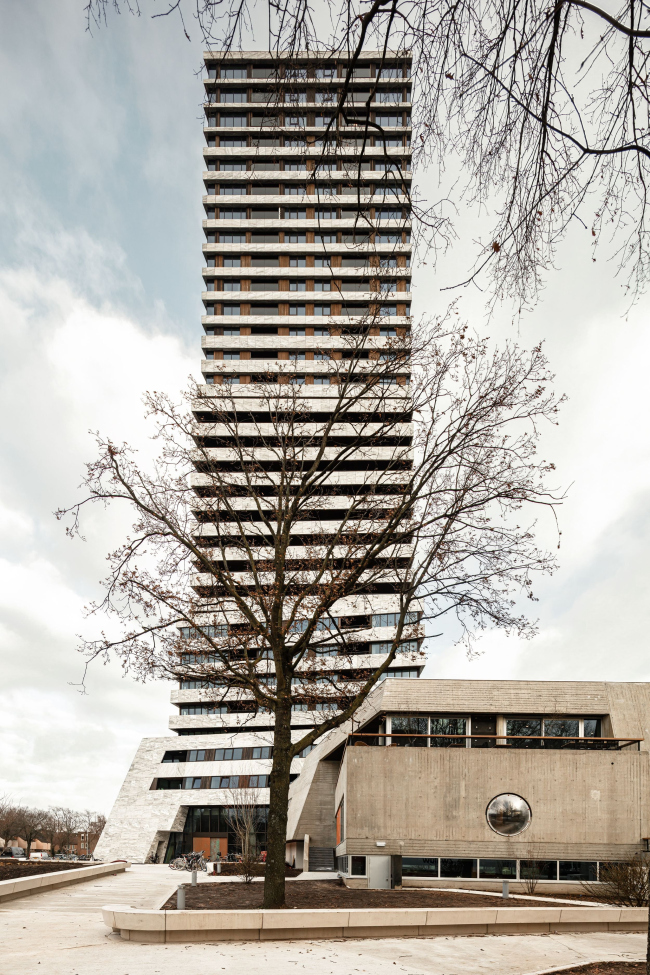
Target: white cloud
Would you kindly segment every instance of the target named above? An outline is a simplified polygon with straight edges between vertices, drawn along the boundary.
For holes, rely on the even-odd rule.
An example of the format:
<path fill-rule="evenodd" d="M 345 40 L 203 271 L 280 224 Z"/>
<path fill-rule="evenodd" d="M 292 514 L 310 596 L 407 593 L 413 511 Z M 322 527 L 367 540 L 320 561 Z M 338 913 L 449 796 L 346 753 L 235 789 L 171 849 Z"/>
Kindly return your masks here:
<path fill-rule="evenodd" d="M 650 497 L 650 438 L 647 398 L 647 364 L 650 359 L 650 334 L 647 328 L 649 300 L 646 296 L 628 313 L 627 300 L 615 278 L 614 262 L 592 263 L 577 234 L 572 234 L 559 252 L 558 265 L 535 311 L 524 318 L 516 332 L 507 315 L 498 314 L 486 324 L 480 296 L 464 292 L 460 301 L 461 313 L 484 334 L 530 346 L 543 338 L 558 391 L 568 394 L 557 426 L 543 430 L 540 456 L 557 463 L 555 484 L 569 489 L 558 515 L 562 534 L 556 575 L 538 581 L 535 587 L 539 602 L 522 608 L 539 622 L 539 635 L 529 642 L 491 632 L 479 639 L 480 658 L 470 662 L 454 643 L 451 629 L 431 646 L 431 657 L 425 676 L 477 678 L 650 680 L 650 665 L 647 661 L 648 599 L 650 584 L 648 505 Z M 459 278 L 458 254 L 432 278 L 420 274 L 415 307 L 440 306 L 443 297 L 437 286 Z M 551 549 L 558 543 L 553 520 L 541 515 L 538 535 Z"/>
<path fill-rule="evenodd" d="M 111 309 L 107 301 L 94 306 L 61 277 L 27 268 L 0 272 L 0 323 L 8 355 L 0 375 L 0 413 L 4 418 L 0 456 L 3 473 L 0 496 L 0 652 L 3 662 L 3 758 L 0 789 L 32 803 L 62 803 L 108 810 L 140 736 L 164 733 L 169 709 L 167 685 L 142 686 L 122 677 L 118 666 L 92 666 L 87 697 L 77 693 L 84 660 L 75 651 L 78 633 L 98 631 L 102 621 L 84 620 L 83 607 L 100 592 L 98 582 L 105 572 L 105 555 L 125 528 L 124 515 L 96 512 L 87 520 L 87 543 L 68 541 L 51 512 L 76 498 L 84 462 L 94 456 L 89 427 L 149 450 L 141 400 L 144 389 L 181 390 L 197 361 L 178 339 Z M 102 255 L 107 274 L 111 274 L 111 255 Z"/>

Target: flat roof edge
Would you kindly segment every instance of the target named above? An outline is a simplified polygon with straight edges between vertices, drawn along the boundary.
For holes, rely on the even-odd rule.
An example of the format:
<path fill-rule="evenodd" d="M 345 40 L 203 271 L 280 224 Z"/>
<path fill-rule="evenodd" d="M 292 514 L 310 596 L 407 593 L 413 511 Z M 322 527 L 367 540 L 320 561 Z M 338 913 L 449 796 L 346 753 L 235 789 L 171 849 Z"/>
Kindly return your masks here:
<path fill-rule="evenodd" d="M 254 60 L 318 60 L 324 58 L 342 60 L 348 60 L 353 56 L 336 51 L 326 50 L 318 51 L 274 52 L 262 50 L 248 51 L 217 51 L 203 50 L 203 57 L 207 60 L 240 60 L 244 58 Z M 369 50 L 359 53 L 357 60 L 376 59 L 408 58 L 412 55 L 410 50 L 391 50 L 384 52 L 380 50 Z"/>

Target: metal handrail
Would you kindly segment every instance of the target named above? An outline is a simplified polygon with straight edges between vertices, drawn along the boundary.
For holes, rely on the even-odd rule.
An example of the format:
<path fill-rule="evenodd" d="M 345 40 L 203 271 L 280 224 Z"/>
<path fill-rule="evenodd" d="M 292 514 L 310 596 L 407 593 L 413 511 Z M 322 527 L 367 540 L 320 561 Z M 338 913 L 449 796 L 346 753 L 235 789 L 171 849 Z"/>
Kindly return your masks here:
<path fill-rule="evenodd" d="M 428 734 L 403 732 L 393 733 L 367 732 L 350 732 L 347 738 L 410 738 L 470 740 L 483 739 L 498 741 L 536 741 L 567 742 L 571 741 L 600 743 L 613 742 L 631 744 L 643 742 L 645 738 L 566 736 L 547 736 L 523 735 L 511 736 L 499 734 L 484 735 L 476 734 L 462 735 L 450 733 L 444 734 Z"/>

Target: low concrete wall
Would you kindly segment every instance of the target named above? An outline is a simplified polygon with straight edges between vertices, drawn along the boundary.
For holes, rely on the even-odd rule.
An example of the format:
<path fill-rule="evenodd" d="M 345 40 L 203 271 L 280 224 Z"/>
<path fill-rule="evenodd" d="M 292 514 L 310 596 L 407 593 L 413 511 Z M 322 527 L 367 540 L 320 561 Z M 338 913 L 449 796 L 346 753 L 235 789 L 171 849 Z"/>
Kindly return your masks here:
<path fill-rule="evenodd" d="M 121 872 L 131 865 L 127 862 L 113 862 L 64 871 L 58 871 L 46 874 L 32 874 L 26 877 L 0 881 L 0 902 L 21 898 L 49 890 L 87 881 L 102 876 Z"/>
<path fill-rule="evenodd" d="M 565 931 L 626 931 L 641 932 L 647 930 L 648 911 L 644 908 L 555 907 L 529 908 L 477 908 L 305 910 L 181 911 L 145 911 L 118 905 L 109 905 L 102 909 L 104 923 L 127 940 L 150 943 L 281 940 L 444 936 L 455 935 L 553 933 Z"/>

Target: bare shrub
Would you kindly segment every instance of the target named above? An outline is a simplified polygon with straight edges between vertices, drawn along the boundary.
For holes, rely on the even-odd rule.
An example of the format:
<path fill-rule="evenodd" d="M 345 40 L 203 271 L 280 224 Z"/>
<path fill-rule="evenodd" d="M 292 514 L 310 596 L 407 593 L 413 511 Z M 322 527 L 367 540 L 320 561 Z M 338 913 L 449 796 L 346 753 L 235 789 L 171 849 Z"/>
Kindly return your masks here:
<path fill-rule="evenodd" d="M 529 895 L 533 895 L 537 888 L 541 875 L 541 870 L 538 861 L 534 860 L 528 861 L 521 861 L 520 868 L 520 878 L 525 890 Z"/>
<path fill-rule="evenodd" d="M 649 865 L 647 856 L 640 854 L 627 860 L 609 863 L 601 863 L 600 870 L 600 883 L 596 884 L 588 883 L 581 883 L 582 887 L 590 896 L 594 896 L 603 901 L 610 902 L 618 906 L 639 907 L 648 906 L 649 900 Z"/>

